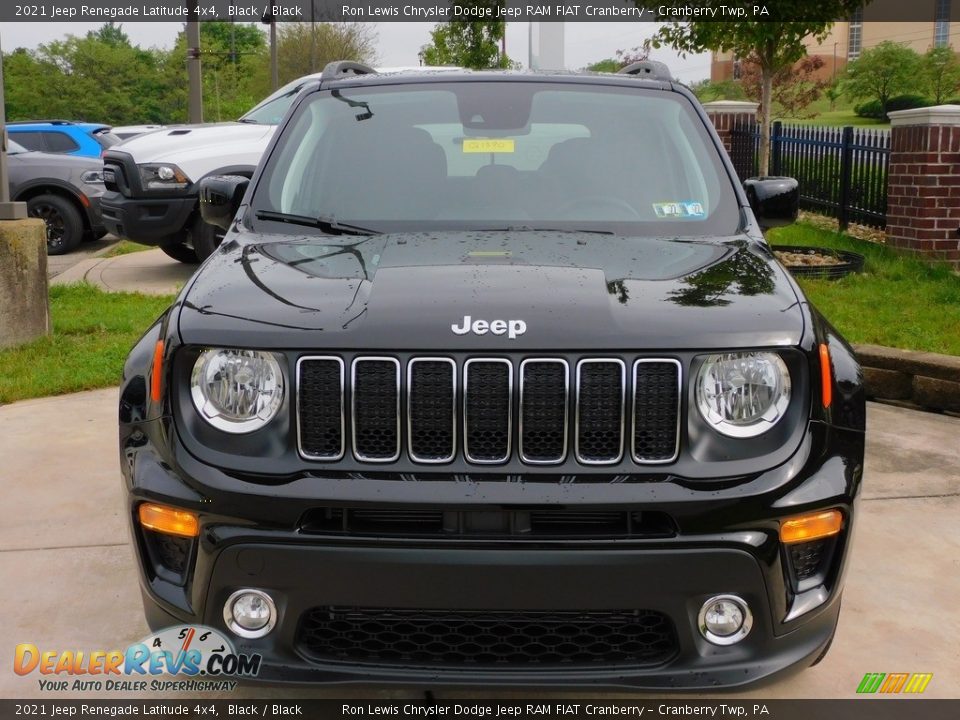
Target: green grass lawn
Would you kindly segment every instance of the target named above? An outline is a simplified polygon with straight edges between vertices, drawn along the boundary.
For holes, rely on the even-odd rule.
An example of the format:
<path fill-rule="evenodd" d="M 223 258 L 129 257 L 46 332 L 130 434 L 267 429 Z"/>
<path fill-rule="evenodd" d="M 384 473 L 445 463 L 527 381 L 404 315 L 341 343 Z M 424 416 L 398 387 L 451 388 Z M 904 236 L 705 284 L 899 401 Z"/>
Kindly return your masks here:
<path fill-rule="evenodd" d="M 890 123 L 857 116 L 851 108 L 846 110 L 825 111 L 812 118 L 795 119 L 784 118 L 783 123 L 790 124 L 837 127 L 850 126 L 874 129 L 890 129 Z"/>
<path fill-rule="evenodd" d="M 153 246 L 144 245 L 127 240 L 122 240 L 115 245 L 107 252 L 102 255 L 106 258 L 119 256 L 153 249 Z"/>
<path fill-rule="evenodd" d="M 50 287 L 50 297 L 54 335 L 17 348 L 0 350 L 0 404 L 24 399 L 105 387 L 119 384 L 124 359 L 135 342 L 172 301 L 172 297 L 161 297 L 130 293 L 106 293 L 87 284 Z"/>
<path fill-rule="evenodd" d="M 960 277 L 944 264 L 931 264 L 897 252 L 887 247 L 803 224 L 797 224 L 769 232 L 770 244 L 814 246 L 858 252 L 866 257 L 864 272 L 836 280 L 799 279 L 800 284 L 810 299 L 849 341 L 955 355 L 960 355 Z"/>

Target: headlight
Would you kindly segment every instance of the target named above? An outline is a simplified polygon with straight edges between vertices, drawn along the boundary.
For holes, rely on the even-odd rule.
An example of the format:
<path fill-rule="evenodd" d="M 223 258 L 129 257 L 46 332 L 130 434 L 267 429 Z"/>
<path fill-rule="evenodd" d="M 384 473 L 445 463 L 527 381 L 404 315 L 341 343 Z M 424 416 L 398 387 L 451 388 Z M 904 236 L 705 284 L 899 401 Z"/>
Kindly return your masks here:
<path fill-rule="evenodd" d="M 282 403 L 284 394 L 284 380 L 280 365 L 273 354 L 254 350 L 210 349 L 200 354 L 193 368 L 191 382 L 191 395 L 197 410 L 214 427 L 229 433 L 248 433 L 263 427 L 276 415 Z"/>
<path fill-rule="evenodd" d="M 138 164 L 138 168 L 144 189 L 149 190 L 173 190 L 186 188 L 191 182 L 184 172 L 175 165 L 171 164 Z"/>
<path fill-rule="evenodd" d="M 80 178 L 82 182 L 89 184 L 104 184 L 104 176 L 102 170 L 89 170 L 81 174 Z"/>
<path fill-rule="evenodd" d="M 698 409 L 706 421 L 719 432 L 728 436 L 742 438 L 753 437 L 764 433 L 782 418 L 790 401 L 791 383 L 788 369 L 778 354 L 766 352 L 741 352 L 707 356 L 699 372 L 696 387 L 696 400 Z"/>

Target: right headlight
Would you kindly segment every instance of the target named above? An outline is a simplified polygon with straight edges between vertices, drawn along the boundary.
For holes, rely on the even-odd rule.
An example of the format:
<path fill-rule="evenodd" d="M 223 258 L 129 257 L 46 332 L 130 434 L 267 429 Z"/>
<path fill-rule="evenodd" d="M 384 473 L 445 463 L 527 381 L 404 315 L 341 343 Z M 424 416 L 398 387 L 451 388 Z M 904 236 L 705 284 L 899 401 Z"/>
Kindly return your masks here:
<path fill-rule="evenodd" d="M 745 438 L 757 436 L 767 431 L 783 417 L 790 402 L 791 384 L 789 370 L 778 354 L 767 352 L 738 352 L 706 356 L 700 369 L 696 384 L 696 403 L 702 417 L 717 431 L 730 437 Z"/>
<path fill-rule="evenodd" d="M 191 394 L 195 407 L 205 420 L 218 429 L 235 434 L 252 432 L 265 426 L 279 412 L 284 396 L 284 379 L 280 364 L 272 353 L 251 350 L 229 349 L 207 349 L 197 358 L 191 376 Z"/>
<path fill-rule="evenodd" d="M 183 189 L 189 186 L 191 181 L 181 169 L 172 163 L 149 163 L 138 165 L 138 168 L 144 190 L 174 190 Z"/>

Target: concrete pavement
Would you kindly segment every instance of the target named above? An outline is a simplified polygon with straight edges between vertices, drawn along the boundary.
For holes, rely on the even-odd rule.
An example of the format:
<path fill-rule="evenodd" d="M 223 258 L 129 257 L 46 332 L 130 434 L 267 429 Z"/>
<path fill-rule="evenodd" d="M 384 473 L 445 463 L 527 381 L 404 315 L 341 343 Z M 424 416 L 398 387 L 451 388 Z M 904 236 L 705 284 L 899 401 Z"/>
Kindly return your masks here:
<path fill-rule="evenodd" d="M 73 251 L 62 255 L 48 255 L 47 261 L 48 277 L 54 278 L 82 261 L 101 256 L 118 243 L 119 239 L 109 234 L 98 240 L 83 243 Z"/>
<path fill-rule="evenodd" d="M 88 282 L 107 291 L 123 291 L 162 295 L 176 294 L 199 266 L 181 263 L 169 257 L 159 249 L 151 249 L 108 258 L 100 257 L 89 257 L 81 260 L 51 279 L 51 284 L 66 284 L 78 282 Z"/>
<path fill-rule="evenodd" d="M 15 644 L 29 641 L 46 650 L 119 650 L 147 635 L 123 513 L 116 441 L 116 389 L 110 389 L 21 402 L 0 407 L 0 483 L 8 500 L 0 506 L 0 564 L 6 621 L 0 625 L 0 698 L 52 697 L 39 691 L 37 674 L 19 678 L 10 669 Z M 730 698 L 851 698 L 865 672 L 933 672 L 925 697 L 960 698 L 960 658 L 956 606 L 960 586 L 960 419 L 871 404 L 864 492 L 840 625 L 832 650 L 822 664 L 768 687 L 724 696 Z M 423 697 L 414 691 L 343 688 L 330 691 L 250 686 L 221 697 L 329 697 L 344 698 Z M 438 691 L 439 698 L 529 697 L 530 693 Z"/>

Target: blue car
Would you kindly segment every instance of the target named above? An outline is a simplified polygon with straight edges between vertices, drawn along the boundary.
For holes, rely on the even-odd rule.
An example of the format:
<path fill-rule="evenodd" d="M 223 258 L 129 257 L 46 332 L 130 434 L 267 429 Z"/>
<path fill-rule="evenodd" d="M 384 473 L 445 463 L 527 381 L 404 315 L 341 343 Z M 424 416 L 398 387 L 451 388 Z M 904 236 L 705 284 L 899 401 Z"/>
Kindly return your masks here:
<path fill-rule="evenodd" d="M 120 142 L 119 138 L 112 134 L 110 126 L 99 123 L 76 122 L 65 120 L 7 122 L 7 130 L 11 138 L 28 150 L 60 154 L 99 158 L 106 149 Z"/>

